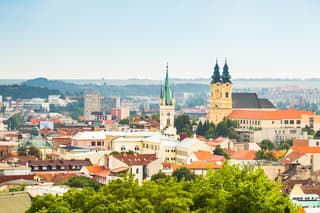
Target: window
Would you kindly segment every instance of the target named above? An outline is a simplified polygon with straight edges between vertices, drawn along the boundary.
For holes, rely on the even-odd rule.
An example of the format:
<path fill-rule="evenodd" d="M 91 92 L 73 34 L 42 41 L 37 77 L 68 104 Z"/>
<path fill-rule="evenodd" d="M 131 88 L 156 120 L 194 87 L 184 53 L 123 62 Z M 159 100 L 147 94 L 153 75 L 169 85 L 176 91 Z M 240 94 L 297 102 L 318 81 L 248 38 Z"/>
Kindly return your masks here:
<path fill-rule="evenodd" d="M 317 141 L 316 144 L 316 146 L 319 146 L 319 141 Z"/>
<path fill-rule="evenodd" d="M 167 119 L 167 126 L 170 126 L 170 119 Z"/>
<path fill-rule="evenodd" d="M 225 97 L 228 98 L 229 97 L 229 93 L 227 92 L 226 91 Z"/>
<path fill-rule="evenodd" d="M 288 120 L 284 120 L 284 124 L 288 124 L 290 122 Z"/>
<path fill-rule="evenodd" d="M 137 144 L 134 149 L 135 151 L 139 151 L 139 146 Z"/>
<path fill-rule="evenodd" d="M 272 124 L 274 124 L 274 121 L 272 121 Z"/>
<path fill-rule="evenodd" d="M 96 146 L 96 142 L 94 141 L 92 141 L 91 144 L 91 146 Z"/>
<path fill-rule="evenodd" d="M 97 146 L 101 146 L 101 142 L 97 142 Z"/>
<path fill-rule="evenodd" d="M 125 151 L 126 149 L 124 145 L 121 146 L 121 151 Z"/>
<path fill-rule="evenodd" d="M 136 174 L 140 173 L 139 172 L 139 168 L 136 168 Z"/>
<path fill-rule="evenodd" d="M 301 120 L 296 120 L 296 124 L 301 124 Z"/>
<path fill-rule="evenodd" d="M 290 124 L 294 124 L 294 120 L 290 120 Z"/>

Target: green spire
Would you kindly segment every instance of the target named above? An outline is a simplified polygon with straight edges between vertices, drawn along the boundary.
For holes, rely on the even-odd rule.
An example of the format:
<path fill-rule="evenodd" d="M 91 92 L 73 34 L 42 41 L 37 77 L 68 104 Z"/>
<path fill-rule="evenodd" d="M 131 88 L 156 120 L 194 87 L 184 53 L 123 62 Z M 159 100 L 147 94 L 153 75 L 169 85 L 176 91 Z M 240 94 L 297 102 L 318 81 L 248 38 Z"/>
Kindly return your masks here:
<path fill-rule="evenodd" d="M 164 97 L 163 97 L 165 100 L 165 105 L 172 105 L 172 101 L 173 97 L 172 92 L 169 81 L 168 68 L 168 64 L 167 62 L 166 71 L 165 83 L 164 88 Z"/>
<path fill-rule="evenodd" d="M 160 99 L 163 99 L 163 87 L 161 82 L 160 96 Z"/>
<path fill-rule="evenodd" d="M 216 58 L 216 64 L 214 68 L 214 72 L 211 78 L 211 83 L 215 83 L 220 82 L 220 73 L 218 64 L 218 60 Z"/>
<path fill-rule="evenodd" d="M 227 64 L 227 59 L 225 59 L 225 63 L 223 68 L 222 79 L 223 82 L 226 83 L 228 82 L 231 83 L 231 77 L 229 73 L 229 68 Z"/>

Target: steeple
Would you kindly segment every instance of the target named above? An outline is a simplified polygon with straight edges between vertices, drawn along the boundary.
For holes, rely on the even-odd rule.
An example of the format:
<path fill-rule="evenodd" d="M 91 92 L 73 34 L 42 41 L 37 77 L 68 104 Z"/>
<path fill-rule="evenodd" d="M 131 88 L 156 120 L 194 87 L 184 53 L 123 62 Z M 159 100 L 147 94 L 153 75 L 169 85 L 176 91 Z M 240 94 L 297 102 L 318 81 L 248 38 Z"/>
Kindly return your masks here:
<path fill-rule="evenodd" d="M 168 68 L 168 64 L 167 62 L 166 71 L 165 83 L 164 88 L 164 101 L 165 105 L 172 105 L 173 94 L 172 93 L 171 87 L 169 81 Z"/>
<path fill-rule="evenodd" d="M 216 63 L 214 68 L 214 72 L 211 78 L 211 83 L 215 83 L 220 82 L 220 73 L 218 63 L 218 59 L 216 59 Z"/>
<path fill-rule="evenodd" d="M 163 93 L 163 86 L 161 82 L 160 95 L 160 99 L 163 99 L 164 94 Z"/>
<path fill-rule="evenodd" d="M 231 83 L 231 77 L 229 73 L 229 68 L 227 64 L 227 59 L 225 59 L 225 63 L 223 68 L 222 79 L 223 82 L 226 83 L 228 82 Z"/>

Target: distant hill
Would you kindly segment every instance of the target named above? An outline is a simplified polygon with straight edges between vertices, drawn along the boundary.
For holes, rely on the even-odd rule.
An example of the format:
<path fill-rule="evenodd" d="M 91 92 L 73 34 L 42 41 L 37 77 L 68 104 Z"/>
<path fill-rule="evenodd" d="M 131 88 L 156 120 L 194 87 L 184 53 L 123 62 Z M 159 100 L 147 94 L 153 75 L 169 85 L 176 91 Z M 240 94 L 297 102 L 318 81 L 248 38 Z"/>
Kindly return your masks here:
<path fill-rule="evenodd" d="M 62 93 L 67 94 L 80 94 L 84 93 L 88 91 L 96 91 L 105 96 L 156 96 L 160 94 L 160 84 L 145 85 L 141 85 L 135 84 L 118 86 L 116 85 L 108 85 L 86 84 L 81 84 L 67 83 L 63 81 L 59 80 L 49 80 L 45 78 L 36 78 L 38 79 L 27 80 L 21 84 L 24 85 L 53 89 L 59 89 Z M 175 85 L 175 89 L 176 93 L 188 93 L 188 92 L 192 93 L 196 92 L 201 93 L 205 92 L 205 93 L 209 91 L 209 85 L 202 84 L 183 83 Z"/>
<path fill-rule="evenodd" d="M 0 95 L 7 97 L 9 96 L 13 98 L 14 99 L 26 99 L 39 97 L 40 98 L 47 98 L 49 94 L 50 95 L 61 94 L 61 92 L 55 89 L 56 90 L 45 88 L 36 87 L 25 85 L 19 85 L 13 84 L 15 85 L 0 85 Z"/>

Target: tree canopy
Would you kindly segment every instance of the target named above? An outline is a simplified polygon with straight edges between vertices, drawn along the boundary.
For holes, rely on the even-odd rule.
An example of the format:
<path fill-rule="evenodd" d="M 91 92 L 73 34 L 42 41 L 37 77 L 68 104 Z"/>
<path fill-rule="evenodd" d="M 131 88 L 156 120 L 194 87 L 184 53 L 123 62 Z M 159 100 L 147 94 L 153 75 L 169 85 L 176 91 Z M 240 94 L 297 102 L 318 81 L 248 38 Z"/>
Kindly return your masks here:
<path fill-rule="evenodd" d="M 95 212 L 99 213 L 106 212 L 152 212 L 156 213 L 205 212 L 237 212 L 241 213 L 254 212 L 274 213 L 297 212 L 298 209 L 291 203 L 288 197 L 281 194 L 279 184 L 268 180 L 262 169 L 254 169 L 250 167 L 245 167 L 241 169 L 237 166 L 224 165 L 219 171 L 208 171 L 207 176 L 200 176 L 190 181 L 180 180 L 179 183 L 175 177 L 160 178 L 155 181 L 145 181 L 141 187 L 133 177 L 127 177 L 115 180 L 107 185 L 101 187 L 97 192 L 90 188 L 85 188 L 81 190 L 72 189 L 62 196 L 55 196 L 51 195 L 37 196 L 34 200 L 31 207 L 27 212 L 39 212 L 43 213 L 52 212 L 87 212 L 91 213 Z"/>

